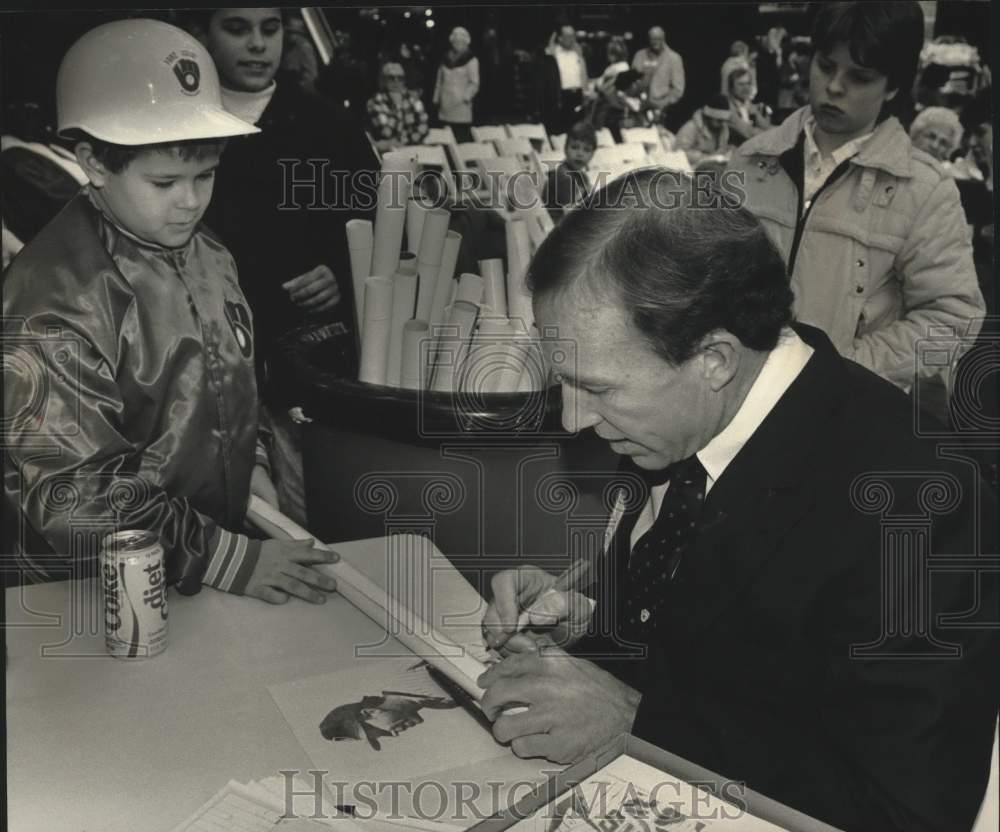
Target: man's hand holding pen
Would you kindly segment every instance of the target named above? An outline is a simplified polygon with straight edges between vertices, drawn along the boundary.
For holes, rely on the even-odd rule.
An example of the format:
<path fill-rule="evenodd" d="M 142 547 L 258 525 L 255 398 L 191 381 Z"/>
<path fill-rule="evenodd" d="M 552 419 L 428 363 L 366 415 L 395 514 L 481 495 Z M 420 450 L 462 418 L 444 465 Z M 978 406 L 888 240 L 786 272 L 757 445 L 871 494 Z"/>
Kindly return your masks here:
<path fill-rule="evenodd" d="M 577 591 L 589 572 L 587 561 L 578 561 L 558 577 L 531 566 L 499 573 L 492 580 L 493 597 L 482 622 L 487 644 L 505 657 L 476 680 L 486 690 L 480 703 L 488 719 L 493 720 L 493 735 L 498 741 L 509 744 L 516 755 L 524 757 L 543 757 L 559 763 L 573 762 L 631 728 L 641 695 L 591 662 L 568 654 L 563 650 L 586 634 L 595 606 L 594 601 Z"/>
<path fill-rule="evenodd" d="M 573 644 L 585 634 L 594 610 L 594 601 L 569 587 L 575 574 L 573 567 L 558 578 L 538 568 L 530 566 L 498 573 L 492 580 L 493 599 L 486 612 L 482 624 L 487 646 L 505 655 L 537 651 L 542 645 L 557 645 L 564 648 Z"/>

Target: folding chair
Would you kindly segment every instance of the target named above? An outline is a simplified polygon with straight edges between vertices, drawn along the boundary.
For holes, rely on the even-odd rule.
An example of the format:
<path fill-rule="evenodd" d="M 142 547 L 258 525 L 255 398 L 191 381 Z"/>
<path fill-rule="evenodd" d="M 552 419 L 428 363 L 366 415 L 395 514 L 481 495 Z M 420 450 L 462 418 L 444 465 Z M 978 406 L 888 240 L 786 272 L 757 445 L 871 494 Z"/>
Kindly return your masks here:
<path fill-rule="evenodd" d="M 634 127 L 630 128 L 621 128 L 621 134 L 623 143 L 633 144 L 635 143 L 642 144 L 645 148 L 648 154 L 654 153 L 659 149 L 664 149 L 658 132 L 655 127 Z"/>
<path fill-rule="evenodd" d="M 495 147 L 492 143 L 484 142 L 468 142 L 466 143 L 459 143 L 453 146 L 453 151 L 456 155 L 455 163 L 457 168 L 475 168 L 474 162 L 479 159 L 484 159 L 495 158 L 499 155 Z"/>
<path fill-rule="evenodd" d="M 609 147 L 598 147 L 591 162 L 591 166 L 599 167 L 611 165 L 615 166 L 636 163 L 649 164 L 645 148 L 642 144 L 622 144 Z"/>
<path fill-rule="evenodd" d="M 507 138 L 507 134 L 503 126 L 496 125 L 488 125 L 484 126 L 471 126 L 471 132 L 474 142 L 484 143 L 495 142 Z"/>
<path fill-rule="evenodd" d="M 522 169 L 528 170 L 534 168 L 534 160 L 535 152 L 530 140 L 524 137 L 519 137 L 515 138 L 506 138 L 495 141 L 497 148 L 501 156 L 517 158 L 520 161 Z"/>
<path fill-rule="evenodd" d="M 451 126 L 440 128 L 430 128 L 423 140 L 423 145 L 454 145 L 458 143 Z"/>
<path fill-rule="evenodd" d="M 612 134 L 609 128 L 605 127 L 599 129 L 596 131 L 597 137 L 597 147 L 613 147 L 616 143 Z"/>
<path fill-rule="evenodd" d="M 540 151 L 550 149 L 551 143 L 543 124 L 526 123 L 525 124 L 511 125 L 506 126 L 507 132 L 511 138 L 526 138 L 531 142 L 534 149 Z"/>
<path fill-rule="evenodd" d="M 444 147 L 436 145 L 412 145 L 397 148 L 398 151 L 409 153 L 416 163 L 417 172 L 424 170 L 433 170 L 440 173 L 448 193 L 454 197 L 455 187 L 453 174 Z"/>

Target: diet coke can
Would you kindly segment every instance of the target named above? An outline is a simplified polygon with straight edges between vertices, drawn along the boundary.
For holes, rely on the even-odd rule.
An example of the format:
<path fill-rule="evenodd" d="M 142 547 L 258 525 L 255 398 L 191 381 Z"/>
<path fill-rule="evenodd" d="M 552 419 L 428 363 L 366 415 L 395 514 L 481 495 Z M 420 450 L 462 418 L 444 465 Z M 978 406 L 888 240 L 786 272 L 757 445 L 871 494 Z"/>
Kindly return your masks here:
<path fill-rule="evenodd" d="M 101 569 L 103 589 L 106 648 L 112 657 L 127 659 L 138 659 L 151 657 L 163 652 L 167 645 L 167 622 L 168 614 L 164 567 L 164 551 L 155 532 L 136 530 L 113 533 L 104 538 L 101 549 Z"/>

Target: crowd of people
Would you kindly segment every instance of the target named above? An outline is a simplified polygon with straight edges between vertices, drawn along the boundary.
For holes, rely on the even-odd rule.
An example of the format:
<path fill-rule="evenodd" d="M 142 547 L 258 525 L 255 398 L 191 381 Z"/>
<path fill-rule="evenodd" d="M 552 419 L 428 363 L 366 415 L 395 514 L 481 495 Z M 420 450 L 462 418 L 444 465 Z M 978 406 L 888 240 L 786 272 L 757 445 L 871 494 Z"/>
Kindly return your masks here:
<path fill-rule="evenodd" d="M 912 427 L 918 409 L 954 427 L 949 401 L 963 382 L 962 354 L 975 349 L 992 283 L 992 124 L 975 102 L 939 96 L 910 117 L 926 32 L 917 2 L 832 2 L 817 7 L 807 63 L 776 28 L 754 49 L 735 42 L 711 94 L 674 135 L 663 124 L 688 92 L 683 54 L 658 25 L 631 59 L 623 39 L 608 42 L 606 69 L 591 78 L 573 26 L 558 26 L 540 64 L 541 117 L 550 134 L 565 134 L 565 157 L 545 183 L 556 224 L 535 252 L 526 280 L 546 360 L 571 343 L 576 367 L 556 374 L 567 432 L 592 429 L 618 453 L 641 498 L 614 508 L 603 560 L 589 574 L 591 604 L 537 568 L 500 572 L 483 625 L 491 646 L 508 655 L 480 679 L 495 737 L 521 755 L 573 763 L 628 730 L 845 830 L 969 828 L 982 797 L 1000 693 L 995 622 L 968 623 L 969 611 L 997 609 L 997 582 L 956 568 L 935 576 L 933 601 L 959 623 L 945 634 L 956 652 L 899 662 L 934 641 L 919 627 L 885 628 L 885 528 L 854 494 L 860 477 L 890 478 L 899 515 L 926 517 L 936 555 L 995 554 L 995 494 L 981 483 L 991 469 L 944 459 Z M 310 162 L 341 172 L 375 172 L 385 151 L 422 142 L 431 124 L 448 125 L 460 140 L 476 122 L 481 72 L 471 32 L 456 26 L 426 91 L 412 88 L 406 54 L 387 56 L 363 113 L 323 98 L 309 40 L 278 8 L 190 11 L 177 26 L 146 19 L 121 20 L 88 31 L 64 55 L 56 85 L 58 136 L 47 144 L 11 140 L 5 148 L 36 154 L 63 190 L 36 188 L 34 223 L 22 222 L 3 277 L 4 327 L 20 360 L 45 372 L 45 412 L 22 415 L 37 393 L 30 373 L 12 373 L 5 383 L 5 525 L 27 568 L 59 554 L 87 558 L 53 489 L 70 482 L 80 514 L 159 534 L 169 583 L 188 595 L 206 586 L 275 603 L 325 600 L 336 582 L 314 567 L 338 558 L 305 542 L 255 538 L 243 524 L 253 494 L 306 523 L 299 426 L 266 366 L 287 333 L 313 326 L 352 349 L 354 323 L 345 223 L 366 214 L 348 176 L 319 204 Z M 739 184 L 737 205 L 710 188 L 710 205 L 693 204 L 696 180 L 649 168 L 607 184 L 593 201 L 587 176 L 600 129 L 632 126 L 661 127 L 671 147 Z M 952 510 L 929 510 L 923 482 L 957 483 Z M 519 631 L 545 598 L 544 632 Z M 925 362 L 920 344 L 930 339 L 950 359 Z M 63 368 L 68 337 L 78 357 L 72 374 Z M 122 482 L 134 484 L 134 500 L 117 495 Z"/>

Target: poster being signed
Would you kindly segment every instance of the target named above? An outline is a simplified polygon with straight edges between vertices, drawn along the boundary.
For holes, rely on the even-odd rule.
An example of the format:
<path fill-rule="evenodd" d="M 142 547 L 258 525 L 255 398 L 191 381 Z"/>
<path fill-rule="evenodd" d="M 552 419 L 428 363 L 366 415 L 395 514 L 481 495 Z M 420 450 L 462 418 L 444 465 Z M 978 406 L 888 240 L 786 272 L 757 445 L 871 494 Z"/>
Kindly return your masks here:
<path fill-rule="evenodd" d="M 429 676 L 425 662 L 415 657 L 403 658 L 379 657 L 359 660 L 344 670 L 271 686 L 272 697 L 298 740 L 317 769 L 353 782 L 366 781 L 410 780 L 439 770 L 475 763 L 509 753 Z"/>

